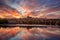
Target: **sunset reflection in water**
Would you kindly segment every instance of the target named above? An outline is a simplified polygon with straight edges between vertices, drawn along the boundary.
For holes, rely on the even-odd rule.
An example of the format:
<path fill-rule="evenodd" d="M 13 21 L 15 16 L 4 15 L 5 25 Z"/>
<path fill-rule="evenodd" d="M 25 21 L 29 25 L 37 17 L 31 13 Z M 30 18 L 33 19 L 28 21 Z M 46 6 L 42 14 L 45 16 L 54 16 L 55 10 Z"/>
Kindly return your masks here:
<path fill-rule="evenodd" d="M 30 29 L 17 27 L 13 27 L 11 28 L 0 28 L 0 40 L 60 40 L 60 29 L 58 28 L 32 28 Z"/>

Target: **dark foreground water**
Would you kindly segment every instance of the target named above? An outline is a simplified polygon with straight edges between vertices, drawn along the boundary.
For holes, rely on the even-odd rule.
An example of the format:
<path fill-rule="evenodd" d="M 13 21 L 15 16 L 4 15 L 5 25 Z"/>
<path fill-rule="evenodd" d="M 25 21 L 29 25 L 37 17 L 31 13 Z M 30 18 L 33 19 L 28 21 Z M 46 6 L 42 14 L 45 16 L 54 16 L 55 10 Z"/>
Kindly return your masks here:
<path fill-rule="evenodd" d="M 60 29 L 58 28 L 32 28 L 30 29 L 17 27 L 12 28 L 14 27 L 10 28 L 0 28 L 0 40 L 60 40 Z"/>

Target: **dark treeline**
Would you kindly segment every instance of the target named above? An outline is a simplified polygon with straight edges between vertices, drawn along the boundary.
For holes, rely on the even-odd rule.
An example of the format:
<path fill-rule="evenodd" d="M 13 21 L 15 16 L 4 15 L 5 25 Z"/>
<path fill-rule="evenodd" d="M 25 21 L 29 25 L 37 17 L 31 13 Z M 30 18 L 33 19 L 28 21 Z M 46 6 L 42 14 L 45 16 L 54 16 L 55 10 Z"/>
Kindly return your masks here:
<path fill-rule="evenodd" d="M 0 24 L 7 24 L 8 22 L 8 20 L 6 19 L 0 19 Z"/>
<path fill-rule="evenodd" d="M 18 19 L 0 19 L 0 24 L 8 24 L 6 23 L 11 24 L 37 24 L 50 25 L 60 25 L 60 19 L 48 19 L 36 18 L 22 18 Z"/>

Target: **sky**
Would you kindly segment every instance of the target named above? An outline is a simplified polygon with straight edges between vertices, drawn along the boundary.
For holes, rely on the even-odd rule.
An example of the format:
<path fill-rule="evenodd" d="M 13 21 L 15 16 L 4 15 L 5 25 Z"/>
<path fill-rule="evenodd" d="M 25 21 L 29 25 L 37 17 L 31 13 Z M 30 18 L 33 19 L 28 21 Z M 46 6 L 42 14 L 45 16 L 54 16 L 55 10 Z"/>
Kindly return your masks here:
<path fill-rule="evenodd" d="M 11 7 L 12 8 L 16 9 L 16 11 L 20 12 L 18 13 L 24 16 L 27 16 L 40 18 L 60 18 L 60 0 L 0 0 L 0 5 L 7 5 Z M 18 15 L 18 17 L 19 17 L 19 16 Z"/>

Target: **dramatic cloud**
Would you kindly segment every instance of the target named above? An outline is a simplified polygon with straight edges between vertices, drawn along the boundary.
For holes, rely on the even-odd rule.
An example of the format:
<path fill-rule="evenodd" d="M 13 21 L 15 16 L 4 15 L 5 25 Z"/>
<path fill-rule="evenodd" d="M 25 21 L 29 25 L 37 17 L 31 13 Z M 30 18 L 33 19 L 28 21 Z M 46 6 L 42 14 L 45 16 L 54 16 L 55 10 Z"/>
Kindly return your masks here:
<path fill-rule="evenodd" d="M 17 10 L 18 12 L 19 10 L 19 13 L 23 15 L 25 18 L 25 16 L 38 17 L 43 17 L 44 18 L 46 16 L 51 12 L 53 12 L 60 11 L 60 0 L 0 0 L 0 4 L 4 4 L 8 5 L 13 8 Z M 53 14 L 56 16 L 58 15 Z M 50 17 L 53 18 L 55 17 Z M 60 15 L 60 14 L 59 13 L 59 15 Z M 40 16 L 41 15 L 43 16 Z M 44 17 L 44 15 L 45 15 L 45 16 Z M 49 16 L 50 16 L 51 15 L 49 15 Z"/>
<path fill-rule="evenodd" d="M 0 5 L 0 18 L 21 18 L 22 16 L 16 9 L 12 8 L 5 4 L 1 4 L 3 5 Z"/>

